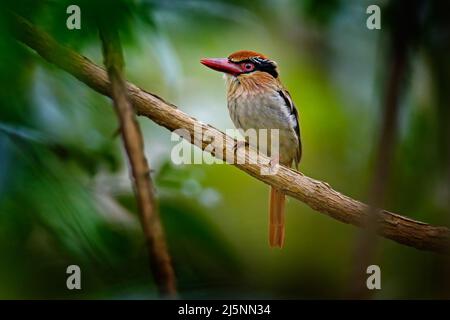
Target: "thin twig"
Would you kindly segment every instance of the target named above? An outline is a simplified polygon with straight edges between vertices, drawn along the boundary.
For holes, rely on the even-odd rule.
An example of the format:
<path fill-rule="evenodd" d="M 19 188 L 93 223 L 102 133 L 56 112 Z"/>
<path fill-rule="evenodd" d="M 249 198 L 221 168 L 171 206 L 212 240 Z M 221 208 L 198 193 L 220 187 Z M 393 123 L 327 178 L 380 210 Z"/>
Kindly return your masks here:
<path fill-rule="evenodd" d="M 155 204 L 149 166 L 144 153 L 143 140 L 134 110 L 128 99 L 126 84 L 123 75 L 123 56 L 119 36 L 116 30 L 106 27 L 104 23 L 99 23 L 100 35 L 102 42 L 104 61 L 111 85 L 110 89 L 111 95 L 120 124 L 121 135 L 129 161 L 134 184 L 134 191 L 137 199 L 141 222 L 147 243 L 151 269 L 155 281 L 162 296 L 174 298 L 177 294 L 175 277 L 167 247 L 163 230 Z"/>
<path fill-rule="evenodd" d="M 280 189 L 286 194 L 303 202 L 315 210 L 342 222 L 361 227 L 365 226 L 367 211 L 367 205 L 342 194 L 334 190 L 326 183 L 308 177 L 294 170 L 281 166 L 276 174 L 270 175 L 262 175 L 261 170 L 270 171 L 270 159 L 257 154 L 252 148 L 246 148 L 245 164 L 233 163 L 233 165 L 259 180 Z M 66 71 L 96 91 L 107 96 L 111 96 L 109 81 L 105 70 L 93 63 L 88 59 L 69 49 L 60 45 L 46 33 L 33 26 L 26 20 L 19 18 L 17 22 L 16 37 L 23 43 L 34 50 L 45 59 Z M 218 153 L 212 154 L 223 161 L 226 156 L 226 151 L 235 148 L 237 141 L 211 126 L 198 121 L 157 96 L 147 92 L 130 83 L 127 83 L 128 93 L 130 101 L 135 107 L 138 114 L 147 117 L 158 124 L 172 131 L 181 128 L 190 133 L 189 142 L 194 144 L 203 150 L 210 145 L 206 140 L 194 139 L 194 128 L 200 128 L 203 132 L 207 131 L 212 141 L 224 141 L 222 154 Z M 434 226 L 421 222 L 380 209 L 378 213 L 378 234 L 399 243 L 419 249 L 449 254 L 446 248 L 450 242 L 450 230 L 442 226 Z"/>

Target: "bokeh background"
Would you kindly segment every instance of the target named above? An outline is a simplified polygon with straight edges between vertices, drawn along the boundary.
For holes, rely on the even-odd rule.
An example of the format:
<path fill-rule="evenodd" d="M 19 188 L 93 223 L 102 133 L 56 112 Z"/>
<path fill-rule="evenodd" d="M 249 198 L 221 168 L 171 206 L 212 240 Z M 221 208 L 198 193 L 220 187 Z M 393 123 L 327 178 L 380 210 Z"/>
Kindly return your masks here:
<path fill-rule="evenodd" d="M 111 101 L 45 61 L 13 38 L 8 16 L 11 10 L 24 16 L 67 46 L 102 64 L 101 46 L 95 24 L 95 11 L 107 16 L 120 28 L 126 64 L 126 76 L 131 82 L 168 100 L 190 115 L 223 130 L 233 127 L 226 107 L 225 86 L 221 75 L 202 66 L 198 61 L 204 57 L 222 57 L 241 49 L 260 51 L 278 62 L 282 79 L 299 109 L 304 149 L 301 171 L 314 178 L 326 181 L 334 188 L 356 199 L 367 201 L 375 165 L 377 140 L 380 135 L 382 112 L 396 29 L 417 27 L 408 40 L 407 68 L 399 90 L 399 116 L 390 177 L 386 187 L 385 209 L 433 224 L 446 225 L 450 214 L 449 133 L 448 127 L 450 102 L 450 27 L 444 1 L 368 1 L 314 0 L 208 1 L 197 0 L 77 1 L 20 1 L 0 6 L 0 298 L 17 299 L 77 298 L 84 299 L 145 299 L 158 297 L 148 265 L 147 255 L 130 182 L 127 162 L 120 139 L 114 135 L 118 125 Z M 283 250 L 269 249 L 267 238 L 268 186 L 229 165 L 173 165 L 169 157 L 174 143 L 168 131 L 143 117 L 139 120 L 145 140 L 145 149 L 156 185 L 159 207 L 176 273 L 181 298 L 343 298 L 350 280 L 358 238 L 358 229 L 331 219 L 292 199 L 287 204 L 286 244 Z M 375 260 L 382 272 L 382 289 L 373 294 L 373 298 L 439 298 L 445 296 L 445 263 L 436 255 L 380 239 Z M 82 291 L 66 289 L 66 266 L 78 264 L 82 271 Z M 70 31 L 66 27 L 66 7 L 76 3 L 81 7 L 82 29 Z M 368 30 L 366 9 L 372 3 L 381 7 L 382 30 Z"/>

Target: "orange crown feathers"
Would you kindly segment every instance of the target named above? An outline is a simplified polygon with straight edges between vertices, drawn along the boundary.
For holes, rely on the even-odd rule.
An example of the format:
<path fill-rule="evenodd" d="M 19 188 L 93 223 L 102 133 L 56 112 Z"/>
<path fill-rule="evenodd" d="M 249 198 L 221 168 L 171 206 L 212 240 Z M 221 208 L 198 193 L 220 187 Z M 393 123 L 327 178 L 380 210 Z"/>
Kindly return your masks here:
<path fill-rule="evenodd" d="M 246 50 L 243 50 L 232 53 L 228 58 L 228 59 L 234 62 L 237 62 L 245 60 L 252 58 L 258 57 L 262 59 L 268 59 L 265 55 L 258 53 L 254 51 Z"/>

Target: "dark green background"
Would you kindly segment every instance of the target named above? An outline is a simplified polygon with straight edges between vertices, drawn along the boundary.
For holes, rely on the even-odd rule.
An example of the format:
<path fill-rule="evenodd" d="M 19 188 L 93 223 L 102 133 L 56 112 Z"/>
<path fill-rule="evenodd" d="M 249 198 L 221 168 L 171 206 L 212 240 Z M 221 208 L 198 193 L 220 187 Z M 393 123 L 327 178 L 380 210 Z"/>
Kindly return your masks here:
<path fill-rule="evenodd" d="M 102 65 L 101 47 L 95 22 L 98 13 L 120 29 L 125 57 L 127 78 L 138 85 L 165 98 L 193 117 L 220 129 L 233 128 L 226 106 L 225 87 L 221 75 L 203 67 L 198 61 L 204 57 L 223 57 L 241 48 L 260 51 L 277 61 L 282 79 L 299 109 L 305 153 L 300 168 L 306 175 L 329 182 L 332 187 L 356 199 L 367 201 L 369 185 L 373 175 L 375 146 L 379 135 L 382 104 L 390 64 L 391 38 L 396 21 L 409 22 L 397 5 L 409 5 L 409 1 L 200 1 L 16 1 L 12 4 L 1 3 L 0 35 L 0 298 L 83 298 L 156 298 L 157 294 L 149 271 L 146 251 L 128 175 L 128 169 L 120 139 L 113 136 L 118 123 L 110 102 L 13 39 L 9 18 L 9 9 L 23 15 L 64 44 Z M 173 143 L 168 131 L 142 117 L 139 122 L 143 131 L 147 156 L 152 168 L 161 213 L 182 298 L 340 298 L 344 296 L 354 263 L 353 255 L 358 241 L 358 229 L 333 220 L 292 199 L 287 202 L 286 246 L 283 250 L 270 250 L 267 243 L 268 187 L 233 167 L 226 165 L 173 165 L 169 159 Z M 443 1 L 427 1 L 421 13 L 419 27 L 409 48 L 406 79 L 402 82 L 397 144 L 387 194 L 386 209 L 430 223 L 445 224 L 449 213 L 449 137 L 446 130 L 449 118 L 449 22 Z M 374 298 L 438 298 L 444 295 L 443 262 L 437 255 L 402 246 L 387 240 L 380 240 L 376 262 L 382 270 L 382 288 Z M 78 264 L 82 271 L 82 291 L 70 291 L 65 288 L 66 266 Z M 369 4 L 378 4 L 382 9 L 382 30 L 367 30 L 365 10 Z M 70 31 L 66 27 L 66 7 L 70 4 L 80 4 L 83 29 Z"/>

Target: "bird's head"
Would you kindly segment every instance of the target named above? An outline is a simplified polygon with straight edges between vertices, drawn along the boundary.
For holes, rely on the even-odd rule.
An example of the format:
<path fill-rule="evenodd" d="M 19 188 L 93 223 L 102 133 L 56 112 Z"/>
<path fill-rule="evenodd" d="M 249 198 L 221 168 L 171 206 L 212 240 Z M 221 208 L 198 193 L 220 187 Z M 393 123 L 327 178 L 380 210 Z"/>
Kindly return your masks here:
<path fill-rule="evenodd" d="M 200 61 L 202 64 L 214 70 L 218 71 L 237 77 L 244 74 L 249 75 L 258 72 L 265 72 L 269 74 L 274 78 L 278 78 L 277 64 L 273 61 L 269 59 L 264 55 L 256 52 L 243 50 L 244 51 L 238 51 L 232 54 L 227 58 L 205 58 Z"/>

